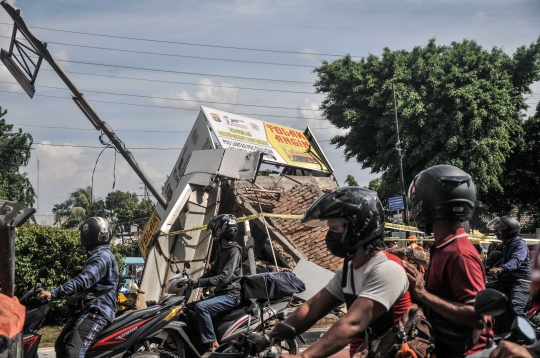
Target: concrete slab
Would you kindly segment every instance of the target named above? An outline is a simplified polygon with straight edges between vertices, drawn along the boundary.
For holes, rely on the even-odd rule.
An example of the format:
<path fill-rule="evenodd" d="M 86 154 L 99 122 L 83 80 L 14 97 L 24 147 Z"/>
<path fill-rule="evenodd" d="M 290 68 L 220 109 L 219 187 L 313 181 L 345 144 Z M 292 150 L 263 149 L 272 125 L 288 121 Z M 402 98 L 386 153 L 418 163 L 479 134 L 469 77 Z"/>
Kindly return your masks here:
<path fill-rule="evenodd" d="M 54 348 L 50 347 L 52 348 L 39 348 L 38 350 L 38 354 L 39 358 L 55 358 L 56 356 L 54 349 Z"/>

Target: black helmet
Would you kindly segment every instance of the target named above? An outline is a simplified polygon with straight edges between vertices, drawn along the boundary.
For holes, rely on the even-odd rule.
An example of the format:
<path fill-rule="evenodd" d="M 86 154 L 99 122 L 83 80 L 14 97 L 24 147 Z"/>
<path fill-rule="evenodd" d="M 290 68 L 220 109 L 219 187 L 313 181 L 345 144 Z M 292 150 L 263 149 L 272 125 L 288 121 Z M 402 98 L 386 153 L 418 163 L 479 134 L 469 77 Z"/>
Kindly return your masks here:
<path fill-rule="evenodd" d="M 346 251 L 353 253 L 363 245 L 382 235 L 385 227 L 383 206 L 377 196 L 376 192 L 363 188 L 357 187 L 343 187 L 335 190 L 322 196 L 309 207 L 301 222 L 306 225 L 311 226 L 321 226 L 326 225 L 331 226 L 339 224 L 346 224 L 347 226 L 345 231 L 341 237 L 341 244 Z"/>
<path fill-rule="evenodd" d="M 487 225 L 487 228 L 493 230 L 498 234 L 498 230 L 502 230 L 501 238 L 504 240 L 512 239 L 518 235 L 521 227 L 519 222 L 515 219 L 507 216 L 497 217 L 489 222 Z"/>
<path fill-rule="evenodd" d="M 92 246 L 109 244 L 112 238 L 112 230 L 107 220 L 101 217 L 93 217 L 86 219 L 80 227 L 80 237 L 81 245 L 87 247 Z"/>
<path fill-rule="evenodd" d="M 237 221 L 235 216 L 231 214 L 221 214 L 211 219 L 207 225 L 207 230 L 211 231 L 212 235 L 216 241 L 220 241 L 221 239 L 225 239 L 229 241 L 233 239 L 237 235 L 238 231 L 238 226 Z"/>
<path fill-rule="evenodd" d="M 410 186 L 408 196 L 410 202 L 412 215 L 419 229 L 431 232 L 430 226 L 433 221 L 439 219 L 458 219 L 462 221 L 467 221 L 472 217 L 475 205 L 476 196 L 474 184 L 470 175 L 459 168 L 449 165 L 436 165 L 421 172 L 414 178 Z"/>

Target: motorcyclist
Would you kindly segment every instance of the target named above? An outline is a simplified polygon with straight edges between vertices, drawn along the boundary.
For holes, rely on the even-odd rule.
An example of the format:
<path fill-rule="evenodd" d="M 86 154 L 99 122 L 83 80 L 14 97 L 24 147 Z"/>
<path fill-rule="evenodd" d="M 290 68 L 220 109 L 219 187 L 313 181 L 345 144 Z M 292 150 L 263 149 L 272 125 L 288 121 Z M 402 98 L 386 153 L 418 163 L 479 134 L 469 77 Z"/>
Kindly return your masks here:
<path fill-rule="evenodd" d="M 486 225 L 490 229 L 495 231 L 497 238 L 503 242 L 494 249 L 502 253 L 502 263 L 495 267 L 491 267 L 496 264 L 488 258 L 485 266 L 490 268 L 489 273 L 496 276 L 497 280 L 487 283 L 486 287 L 498 290 L 508 295 L 510 307 L 509 313 L 498 318 L 495 329 L 497 333 L 505 333 L 510 331 L 513 320 L 517 315 L 526 317 L 525 308 L 530 296 L 530 283 L 529 278 L 531 271 L 529 255 L 529 250 L 524 240 L 518 235 L 521 227 L 519 223 L 516 219 L 506 216 L 494 218 Z"/>
<path fill-rule="evenodd" d="M 195 306 L 194 311 L 198 318 L 199 327 L 202 343 L 208 344 L 211 351 L 219 346 L 214 330 L 212 321 L 211 314 L 230 310 L 240 305 L 240 281 L 242 277 L 242 249 L 234 240 L 238 231 L 238 227 L 236 219 L 234 215 L 226 214 L 222 214 L 215 217 L 207 224 L 207 228 L 211 231 L 215 242 L 220 244 L 221 248 L 217 256 L 210 269 L 198 279 L 192 280 L 191 284 L 196 287 L 215 287 L 214 292 L 214 297 L 198 302 Z"/>
<path fill-rule="evenodd" d="M 462 223 L 472 217 L 476 199 L 475 188 L 470 175 L 456 167 L 448 165 L 437 165 L 424 170 L 415 177 L 410 185 L 409 194 L 413 217 L 418 227 L 429 235 L 433 232 L 435 242 L 430 246 L 430 263 L 425 276 L 409 263 L 405 263 L 414 298 L 423 304 L 427 317 L 436 333 L 437 340 L 435 348 L 436 358 L 461 357 L 483 350 L 489 333 L 482 329 L 483 325 L 473 306 L 477 293 L 485 288 L 485 274 L 483 265 L 477 252 L 465 233 Z"/>
<path fill-rule="evenodd" d="M 91 217 L 83 222 L 80 228 L 80 244 L 86 248 L 88 257 L 81 273 L 69 281 L 49 291 L 43 291 L 36 297 L 40 299 L 61 298 L 85 291 L 94 291 L 103 293 L 80 314 L 71 316 L 58 337 L 55 344 L 56 357 L 62 358 L 67 357 L 84 357 L 87 351 L 91 346 L 96 336 L 109 324 L 114 320 L 116 309 L 116 294 L 119 275 L 117 261 L 110 249 L 110 242 L 112 238 L 112 231 L 108 222 L 103 217 Z"/>
<path fill-rule="evenodd" d="M 344 266 L 340 268 L 330 282 L 314 296 L 295 310 L 284 322 L 296 328 L 297 334 L 301 334 L 334 309 L 345 302 L 348 309 L 346 314 L 334 324 L 328 330 L 318 341 L 301 353 L 301 357 L 329 357 L 341 350 L 349 344 L 351 357 L 363 342 L 363 332 L 368 326 L 373 328 L 373 333 L 379 337 L 386 333 L 401 316 L 412 304 L 406 275 L 400 259 L 384 250 L 383 234 L 385 225 L 383 207 L 375 192 L 361 187 L 344 187 L 325 194 L 312 204 L 302 219 L 302 223 L 308 226 L 327 226 L 326 246 L 332 254 L 345 259 Z M 269 343 L 268 336 L 250 335 L 256 341 L 260 349 L 268 347 Z"/>
<path fill-rule="evenodd" d="M 490 358 L 506 358 L 515 357 L 532 358 L 530 357 L 539 358 L 540 356 L 540 341 L 537 342 L 527 347 L 522 345 L 506 341 L 500 341 L 496 349 L 491 352 Z M 532 266 L 531 274 L 530 278 L 531 282 L 531 290 L 532 300 L 536 302 L 540 302 L 540 245 L 537 245 L 535 252 L 535 257 Z"/>
<path fill-rule="evenodd" d="M 417 237 L 414 235 L 412 235 L 408 237 L 408 247 L 416 250 L 423 251 L 424 251 L 424 248 L 422 246 L 418 244 Z"/>

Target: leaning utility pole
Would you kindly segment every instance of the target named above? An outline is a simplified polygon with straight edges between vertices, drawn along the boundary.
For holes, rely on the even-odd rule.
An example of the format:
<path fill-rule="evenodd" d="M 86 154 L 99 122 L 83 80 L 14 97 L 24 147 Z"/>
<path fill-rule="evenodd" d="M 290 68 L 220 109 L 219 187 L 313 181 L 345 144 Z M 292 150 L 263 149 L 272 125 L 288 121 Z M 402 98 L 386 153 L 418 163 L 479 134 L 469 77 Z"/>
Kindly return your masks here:
<path fill-rule="evenodd" d="M 395 147 L 397 153 L 399 165 L 401 186 L 402 195 L 404 203 L 405 217 L 405 221 L 408 226 L 409 224 L 409 217 L 407 197 L 405 190 L 403 167 L 402 159 L 404 155 L 404 150 L 402 146 L 404 144 L 400 141 L 399 132 L 398 118 L 397 109 L 397 105 L 395 93 L 395 87 L 392 81 L 392 86 L 393 98 L 395 114 L 396 136 L 397 140 Z"/>
<path fill-rule="evenodd" d="M 152 193 L 158 202 L 163 208 L 167 208 L 167 201 L 139 166 L 129 151 L 124 144 L 116 135 L 113 130 L 99 115 L 51 55 L 47 49 L 47 44 L 40 41 L 27 26 L 20 15 L 20 10 L 12 7 L 6 0 L 2 0 L 0 4 L 6 11 L 14 21 L 14 26 L 9 51 L 8 53 L 3 48 L 0 53 L 0 59 L 31 98 L 35 92 L 34 84 L 43 58 L 59 76 L 73 94 L 72 98 L 82 112 L 90 121 L 96 130 L 102 131 L 141 179 Z M 24 36 L 31 46 L 30 47 L 21 42 L 16 38 L 17 30 Z M 38 56 L 37 64 L 28 54 L 28 52 Z M 17 58 L 14 48 L 22 59 Z"/>

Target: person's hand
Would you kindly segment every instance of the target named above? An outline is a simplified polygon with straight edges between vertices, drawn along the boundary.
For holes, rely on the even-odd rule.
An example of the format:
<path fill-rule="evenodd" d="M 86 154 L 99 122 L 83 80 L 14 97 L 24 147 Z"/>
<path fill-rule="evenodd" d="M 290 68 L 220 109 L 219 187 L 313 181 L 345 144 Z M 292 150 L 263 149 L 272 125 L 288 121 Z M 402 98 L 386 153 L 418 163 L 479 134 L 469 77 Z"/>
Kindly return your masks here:
<path fill-rule="evenodd" d="M 248 336 L 248 338 L 249 338 L 256 342 L 258 348 L 258 352 L 260 352 L 264 350 L 269 347 L 270 343 L 270 342 L 265 336 L 258 334 L 254 333 L 250 333 Z"/>
<path fill-rule="evenodd" d="M 489 270 L 489 274 L 494 275 L 499 275 L 502 270 L 500 268 L 494 267 Z"/>
<path fill-rule="evenodd" d="M 501 341 L 497 347 L 490 353 L 489 358 L 509 358 L 511 357 L 516 358 L 532 358 L 532 356 L 525 346 L 524 346 L 506 341 Z"/>
<path fill-rule="evenodd" d="M 46 301 L 51 300 L 52 296 L 50 292 L 45 290 L 41 291 L 36 297 L 39 301 Z"/>
<path fill-rule="evenodd" d="M 302 356 L 300 355 L 295 355 L 285 354 L 281 354 L 283 355 L 279 355 L 278 358 L 289 358 L 298 357 L 302 358 Z"/>
<path fill-rule="evenodd" d="M 194 288 L 198 287 L 198 281 L 197 279 L 189 278 L 187 282 L 187 285 Z"/>
<path fill-rule="evenodd" d="M 410 286 L 411 291 L 415 299 L 422 302 L 427 293 L 425 286 L 425 281 L 422 273 L 420 273 L 418 269 L 412 264 L 402 260 L 402 262 L 406 271 L 407 276 L 409 280 Z"/>

